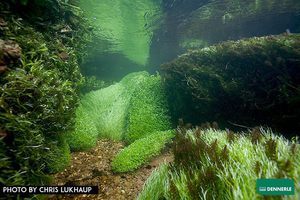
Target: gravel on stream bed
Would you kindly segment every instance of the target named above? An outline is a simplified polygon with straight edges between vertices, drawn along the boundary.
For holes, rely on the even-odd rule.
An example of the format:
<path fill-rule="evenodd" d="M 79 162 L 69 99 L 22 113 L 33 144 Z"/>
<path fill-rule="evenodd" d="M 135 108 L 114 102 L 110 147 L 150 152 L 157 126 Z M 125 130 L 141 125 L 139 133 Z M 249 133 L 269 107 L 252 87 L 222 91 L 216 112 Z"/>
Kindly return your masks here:
<path fill-rule="evenodd" d="M 136 199 L 137 195 L 142 189 L 144 183 L 154 169 L 160 164 L 164 162 L 172 162 L 173 157 L 170 151 L 166 151 L 161 155 L 155 158 L 149 163 L 137 170 L 133 172 L 128 173 L 116 174 L 111 171 L 111 162 L 114 157 L 125 145 L 121 142 L 117 142 L 103 139 L 98 141 L 97 146 L 89 151 L 85 152 L 78 152 L 72 153 L 72 160 L 70 166 L 62 172 L 54 175 L 54 183 L 51 185 L 57 185 L 61 186 L 65 185 L 72 186 L 98 186 L 99 190 L 99 195 L 55 195 L 49 196 L 49 200 L 68 199 L 91 199 L 114 200 L 125 200 Z"/>

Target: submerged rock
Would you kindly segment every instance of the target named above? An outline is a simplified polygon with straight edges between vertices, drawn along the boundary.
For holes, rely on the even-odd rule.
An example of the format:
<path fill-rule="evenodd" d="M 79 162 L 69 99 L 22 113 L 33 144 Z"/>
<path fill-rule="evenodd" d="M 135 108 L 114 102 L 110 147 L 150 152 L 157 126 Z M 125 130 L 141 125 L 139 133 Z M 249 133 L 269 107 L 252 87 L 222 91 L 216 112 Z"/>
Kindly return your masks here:
<path fill-rule="evenodd" d="M 161 70 L 174 119 L 183 118 L 187 121 L 195 123 L 199 123 L 207 121 L 216 121 L 225 127 L 229 124 L 242 124 L 247 126 L 266 125 L 295 134 L 293 131 L 299 130 L 300 126 L 298 122 L 300 118 L 300 110 L 298 109 L 300 105 L 300 35 L 280 35 L 278 36 L 271 36 L 234 41 L 223 42 L 217 45 L 189 52 L 181 56 L 177 59 L 169 63 L 162 65 Z"/>
<path fill-rule="evenodd" d="M 21 49 L 19 45 L 15 42 L 10 40 L 1 40 L 0 38 L 0 74 L 1 74 L 8 70 L 11 64 L 15 63 L 20 59 L 21 55 Z M 1 24 L 1 18 L 0 20 L 0 26 Z"/>
<path fill-rule="evenodd" d="M 164 15 L 160 26 L 155 33 L 152 42 L 150 52 L 150 66 L 152 71 L 156 71 L 158 66 L 162 63 L 168 62 L 189 49 L 196 49 L 210 46 L 222 41 L 231 40 L 237 40 L 243 38 L 257 36 L 264 36 L 272 34 L 278 34 L 282 33 L 288 29 L 292 33 L 299 33 L 300 28 L 299 24 L 300 18 L 299 12 L 300 8 L 300 0 L 285 0 L 284 2 L 279 0 L 270 0 L 266 1 L 262 0 L 249 1 L 241 0 L 230 1 L 218 0 L 164 0 L 162 4 Z"/>
<path fill-rule="evenodd" d="M 8 29 L 7 25 L 8 25 L 6 21 L 2 18 L 0 16 L 0 31 L 7 30 Z"/>

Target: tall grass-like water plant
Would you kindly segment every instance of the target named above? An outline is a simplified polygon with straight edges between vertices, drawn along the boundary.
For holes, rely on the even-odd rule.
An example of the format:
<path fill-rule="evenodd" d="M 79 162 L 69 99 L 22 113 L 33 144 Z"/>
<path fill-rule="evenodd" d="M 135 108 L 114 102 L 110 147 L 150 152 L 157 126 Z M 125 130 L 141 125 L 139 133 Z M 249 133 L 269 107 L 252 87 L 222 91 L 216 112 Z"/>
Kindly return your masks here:
<path fill-rule="evenodd" d="M 203 130 L 197 129 L 189 130 L 179 129 L 175 139 L 173 148 L 175 159 L 174 163 L 169 165 L 168 176 L 169 186 L 161 190 L 169 191 L 158 198 L 170 199 L 262 199 L 264 198 L 256 193 L 256 180 L 260 178 L 286 178 L 293 179 L 295 183 L 295 195 L 281 197 L 284 199 L 299 199 L 300 189 L 300 149 L 298 140 L 289 141 L 281 136 L 273 134 L 270 130 L 261 128 L 255 128 L 249 133 L 234 134 L 231 132 L 211 129 Z M 142 192 L 142 197 L 146 197 L 148 189 L 146 189 L 156 182 L 151 183 L 150 179 Z M 270 197 L 270 199 L 276 199 L 276 197 Z M 139 198 L 143 200 L 148 198 Z"/>
<path fill-rule="evenodd" d="M 143 191 L 141 192 L 137 198 L 139 200 L 141 199 L 146 200 L 159 199 L 160 196 L 166 195 L 167 192 L 169 187 L 168 170 L 168 165 L 164 163 L 159 166 L 159 167 L 155 169 L 145 183 Z"/>

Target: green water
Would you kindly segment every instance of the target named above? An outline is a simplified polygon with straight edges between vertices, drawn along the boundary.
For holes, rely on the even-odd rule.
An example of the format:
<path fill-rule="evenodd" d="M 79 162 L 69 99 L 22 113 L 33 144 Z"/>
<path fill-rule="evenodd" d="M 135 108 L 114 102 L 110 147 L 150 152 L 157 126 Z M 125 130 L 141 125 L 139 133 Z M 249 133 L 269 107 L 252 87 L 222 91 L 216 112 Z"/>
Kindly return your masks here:
<path fill-rule="evenodd" d="M 158 1 L 147 1 L 133 0 L 129 1 L 119 0 L 82 0 L 80 3 L 80 7 L 84 10 L 94 26 L 100 30 L 97 33 L 100 37 L 105 39 L 110 45 L 109 45 L 104 48 L 101 43 L 99 46 L 98 53 L 103 53 L 107 52 L 124 54 L 127 58 L 138 65 L 145 66 L 149 57 L 149 51 L 153 32 L 146 29 L 147 24 L 153 14 L 158 15 L 160 14 L 160 9 Z"/>

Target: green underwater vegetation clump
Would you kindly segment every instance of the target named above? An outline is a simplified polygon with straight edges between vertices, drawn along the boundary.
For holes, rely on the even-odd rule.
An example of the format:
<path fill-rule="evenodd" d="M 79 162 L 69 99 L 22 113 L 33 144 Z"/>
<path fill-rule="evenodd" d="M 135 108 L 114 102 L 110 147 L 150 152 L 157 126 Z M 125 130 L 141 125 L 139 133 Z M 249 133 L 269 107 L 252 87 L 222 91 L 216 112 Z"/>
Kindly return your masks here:
<path fill-rule="evenodd" d="M 168 164 L 163 163 L 163 164 L 158 165 L 160 166 L 154 170 L 153 171 L 144 184 L 143 190 L 140 192 L 137 198 L 139 200 L 157 200 L 162 198 L 160 197 L 167 196 L 167 191 L 164 189 L 169 188 L 169 184 L 168 173 L 169 168 Z"/>
<path fill-rule="evenodd" d="M 83 59 L 85 43 L 88 39 L 87 25 L 81 14 L 80 9 L 73 5 L 60 1 L 45 1 L 43 5 L 40 1 L 0 1 L 0 34 L 1 38 L 0 43 L 0 116 L 1 158 L 4 162 L 4 169 L 0 174 L 1 185 L 39 185 L 48 183 L 50 179 L 47 174 L 54 173 L 63 169 L 67 166 L 70 159 L 68 144 L 63 140 L 63 134 L 74 127 L 74 117 L 79 98 L 78 92 L 82 77 L 79 71 L 79 61 Z M 26 12 L 33 7 L 35 8 L 33 12 Z M 57 12 L 63 15 L 50 15 Z M 48 3 L 56 6 L 49 7 Z M 69 17 L 60 17 L 67 14 Z M 68 32 L 65 27 L 69 27 Z"/>
<path fill-rule="evenodd" d="M 84 78 L 83 82 L 80 87 L 80 92 L 83 94 L 85 94 L 92 91 L 99 90 L 108 86 L 108 83 L 104 81 L 98 79 L 94 76 L 89 76 L 91 77 L 84 77 L 83 80 Z"/>
<path fill-rule="evenodd" d="M 121 150 L 112 161 L 112 170 L 115 172 L 127 172 L 135 170 L 155 156 L 159 155 L 165 146 L 174 136 L 174 131 L 163 131 L 161 132 L 155 132 L 147 136 L 140 139 L 136 140 L 128 146 Z"/>
<path fill-rule="evenodd" d="M 256 128 L 248 133 L 242 133 L 236 134 L 229 131 L 224 131 L 212 129 L 191 129 L 179 128 L 173 143 L 174 162 L 168 165 L 167 171 L 165 165 L 154 173 L 146 183 L 138 199 L 148 199 L 153 194 L 160 194 L 154 199 L 260 199 L 264 198 L 256 193 L 255 183 L 258 178 L 288 178 L 294 180 L 295 186 L 295 194 L 292 198 L 299 199 L 300 189 L 299 185 L 300 175 L 300 150 L 299 141 L 295 140 L 289 141 L 282 137 L 274 134 L 269 130 L 261 128 Z M 283 199 L 290 199 L 286 195 Z"/>
<path fill-rule="evenodd" d="M 75 129 L 65 134 L 66 139 L 69 144 L 72 151 L 80 151 L 89 149 L 95 146 L 98 139 L 103 138 L 119 141 L 125 141 L 129 146 L 125 147 L 113 160 L 112 167 L 115 172 L 123 172 L 132 171 L 136 169 L 156 155 L 158 155 L 167 143 L 174 135 L 173 131 L 167 131 L 171 129 L 171 124 L 166 101 L 166 97 L 162 89 L 161 80 L 159 75 L 154 76 L 150 75 L 146 72 L 135 72 L 127 75 L 119 82 L 105 88 L 87 93 L 81 99 L 80 105 L 76 111 L 76 118 Z"/>
<path fill-rule="evenodd" d="M 146 137 L 149 133 L 157 131 L 165 131 L 171 129 L 170 117 L 169 116 L 166 98 L 166 95 L 161 83 L 161 78 L 158 74 L 157 76 L 150 76 L 139 84 L 136 88 L 132 95 L 132 99 L 130 103 L 127 128 L 125 136 L 125 140 L 127 143 L 131 143 L 140 138 Z"/>
<path fill-rule="evenodd" d="M 133 92 L 143 79 L 147 79 L 149 75 L 145 72 L 136 72 L 138 73 L 133 73 L 126 76 L 118 83 L 98 91 L 95 91 L 94 94 L 98 96 L 99 104 L 89 108 L 93 109 L 90 111 L 97 110 L 98 116 L 96 124 L 100 139 L 101 138 L 109 138 L 115 140 L 123 140 L 124 134 L 125 134 L 128 115 L 128 111 L 132 97 Z"/>
<path fill-rule="evenodd" d="M 140 80 L 145 78 L 149 75 L 145 72 L 139 72 L 130 74 L 123 78 L 120 82 L 99 90 L 92 91 L 82 96 L 80 104 L 76 111 L 76 118 L 75 129 L 66 134 L 66 138 L 72 150 L 75 151 L 85 150 L 93 147 L 96 145 L 96 141 L 100 138 L 107 138 L 119 141 L 123 139 L 126 123 L 129 104 L 131 98 L 131 94 L 135 86 L 139 84 Z"/>
<path fill-rule="evenodd" d="M 98 136 L 101 138 L 108 138 L 116 140 L 121 140 L 124 129 L 125 118 L 128 101 L 128 97 L 124 94 L 125 90 L 121 84 L 117 83 L 101 90 L 91 92 L 84 96 L 82 100 L 83 107 L 85 108 L 89 115 L 91 120 L 93 121 L 97 129 Z"/>
<path fill-rule="evenodd" d="M 86 112 L 82 105 L 79 105 L 79 106 L 76 111 L 75 125 L 74 129 L 64 133 L 64 136 L 72 152 L 73 151 L 82 151 L 87 150 L 95 146 L 97 141 L 98 136 L 98 132 L 94 122 L 90 119 L 90 115 Z"/>
<path fill-rule="evenodd" d="M 135 72 L 127 75 L 119 82 L 105 88 L 87 93 L 81 99 L 80 105 L 77 110 L 75 130 L 68 133 L 66 136 L 72 150 L 84 150 L 95 146 L 97 139 L 104 138 L 131 143 L 138 139 L 145 137 L 157 131 L 165 131 L 171 129 L 170 118 L 167 112 L 166 101 L 166 97 L 163 92 L 160 77 L 150 75 L 146 72 Z"/>
<path fill-rule="evenodd" d="M 201 49 L 189 52 L 180 56 L 172 62 L 162 65 L 161 72 L 167 94 L 170 104 L 170 109 L 175 121 L 181 118 L 194 123 L 199 123 L 207 121 L 213 121 L 224 122 L 227 126 L 229 122 L 240 124 L 251 127 L 258 125 L 267 125 L 273 128 L 294 134 L 300 127 L 298 121 L 300 114 L 299 109 L 294 109 L 300 106 L 300 94 L 299 90 L 300 84 L 299 78 L 300 74 L 299 62 L 300 52 L 300 34 L 257 37 L 235 41 L 229 41 Z"/>
<path fill-rule="evenodd" d="M 62 135 L 59 135 L 55 136 L 51 136 L 50 138 L 46 138 L 45 142 L 47 143 L 47 147 L 45 150 L 50 152 L 45 159 L 46 166 L 45 167 L 45 171 L 52 174 L 63 171 L 64 169 L 70 165 L 71 161 L 70 147 L 69 146 L 65 139 Z"/>

